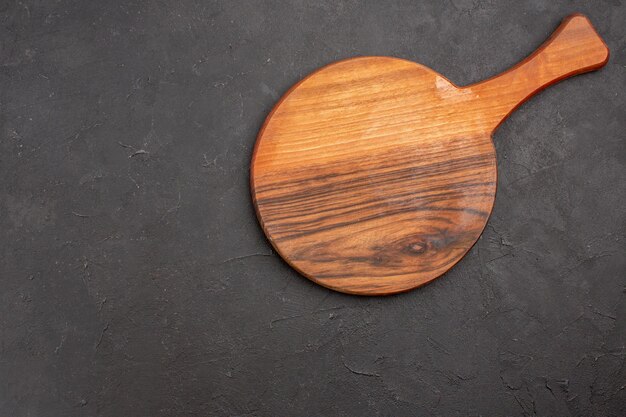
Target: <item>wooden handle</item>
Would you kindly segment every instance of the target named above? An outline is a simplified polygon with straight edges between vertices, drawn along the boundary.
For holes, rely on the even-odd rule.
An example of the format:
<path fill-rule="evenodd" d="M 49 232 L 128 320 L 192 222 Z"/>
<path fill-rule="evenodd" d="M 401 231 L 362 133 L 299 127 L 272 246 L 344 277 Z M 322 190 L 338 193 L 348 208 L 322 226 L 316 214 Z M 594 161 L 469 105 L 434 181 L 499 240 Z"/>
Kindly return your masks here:
<path fill-rule="evenodd" d="M 575 14 L 566 18 L 549 39 L 531 55 L 514 67 L 495 77 L 464 88 L 470 90 L 478 98 L 478 107 L 488 120 L 484 120 L 495 129 L 518 106 L 537 92 L 565 78 L 582 73 L 598 69 L 605 65 L 609 58 L 609 51 L 607 46 L 597 33 L 588 18 L 581 14 Z"/>

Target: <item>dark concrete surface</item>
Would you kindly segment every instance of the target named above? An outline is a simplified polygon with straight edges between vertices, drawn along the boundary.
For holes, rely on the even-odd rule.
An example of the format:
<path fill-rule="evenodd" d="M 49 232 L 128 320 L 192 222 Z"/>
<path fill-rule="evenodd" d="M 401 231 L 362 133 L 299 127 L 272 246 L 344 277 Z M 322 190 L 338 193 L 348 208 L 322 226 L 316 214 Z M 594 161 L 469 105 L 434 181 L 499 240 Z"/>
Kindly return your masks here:
<path fill-rule="evenodd" d="M 614 416 L 626 416 L 626 4 L 622 1 L 318 1 L 4 1 L 0 3 L 0 231 L 0 417 L 43 416 Z M 605 69 L 562 82 L 525 103 L 494 136 L 499 160 L 499 187 L 494 213 L 480 241 L 454 269 L 430 285 L 402 295 L 385 298 L 363 298 L 332 292 L 301 278 L 272 252 L 256 220 L 249 196 L 248 167 L 256 133 L 278 97 L 308 72 L 337 59 L 367 54 L 391 55 L 421 62 L 462 85 L 494 75 L 528 55 L 555 29 L 562 18 L 576 10 L 588 14 L 611 49 L 612 57 Z"/>

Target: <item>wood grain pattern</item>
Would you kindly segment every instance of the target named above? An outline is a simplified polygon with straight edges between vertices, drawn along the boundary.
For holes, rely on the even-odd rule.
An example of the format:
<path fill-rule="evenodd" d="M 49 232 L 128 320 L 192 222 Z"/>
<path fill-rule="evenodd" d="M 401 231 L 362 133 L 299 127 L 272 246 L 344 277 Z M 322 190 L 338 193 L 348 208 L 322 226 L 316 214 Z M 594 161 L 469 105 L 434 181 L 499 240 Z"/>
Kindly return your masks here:
<path fill-rule="evenodd" d="M 537 91 L 566 77 L 602 67 L 608 60 L 608 49 L 585 16 L 573 15 L 566 19 L 551 38 L 530 57 L 501 75 L 467 87 L 459 87 L 430 69 L 415 63 L 390 57 L 360 57 L 334 63 L 316 71 L 291 88 L 274 108 L 258 135 L 251 166 L 251 190 L 259 220 L 272 245 L 289 264 L 313 281 L 332 289 L 349 293 L 373 295 L 389 294 L 409 290 L 435 279 L 456 264 L 472 246 L 483 231 L 493 206 L 497 182 L 496 157 L 491 135 L 508 114 Z"/>

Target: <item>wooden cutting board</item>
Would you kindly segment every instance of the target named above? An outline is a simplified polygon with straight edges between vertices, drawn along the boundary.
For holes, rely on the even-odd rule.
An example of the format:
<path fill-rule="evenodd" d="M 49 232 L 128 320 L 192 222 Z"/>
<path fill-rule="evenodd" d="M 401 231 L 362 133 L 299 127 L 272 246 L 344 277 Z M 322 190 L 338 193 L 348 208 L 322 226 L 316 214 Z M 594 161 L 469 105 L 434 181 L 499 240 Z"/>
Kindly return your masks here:
<path fill-rule="evenodd" d="M 567 17 L 553 35 L 533 54 L 511 69 L 493 78 L 461 88 L 429 68 L 406 60 L 388 57 L 359 57 L 333 63 L 314 72 L 292 87 L 280 100 L 269 115 L 258 136 L 251 164 L 251 191 L 259 220 L 271 244 L 289 264 L 309 279 L 329 288 L 348 293 L 371 295 L 392 294 L 412 289 L 439 277 L 459 261 L 475 243 L 484 229 L 493 207 L 497 182 L 496 156 L 491 136 L 500 123 L 520 104 L 542 89 L 564 78 L 602 67 L 608 60 L 609 50 L 586 17 L 578 14 Z"/>

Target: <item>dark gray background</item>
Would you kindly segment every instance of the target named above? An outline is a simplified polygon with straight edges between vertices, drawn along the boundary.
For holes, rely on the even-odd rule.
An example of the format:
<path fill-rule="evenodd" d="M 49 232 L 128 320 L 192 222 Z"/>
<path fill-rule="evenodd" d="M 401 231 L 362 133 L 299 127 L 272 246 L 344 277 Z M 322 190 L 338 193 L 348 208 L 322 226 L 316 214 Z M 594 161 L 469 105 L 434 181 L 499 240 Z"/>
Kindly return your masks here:
<path fill-rule="evenodd" d="M 0 416 L 419 416 L 626 416 L 626 91 L 626 5 L 621 1 L 433 1 L 293 1 L 7 1 L 0 6 L 1 100 L 0 197 Z M 428 286 L 399 296 L 369 299 L 332 292 L 303 279 L 272 252 L 256 220 L 249 196 L 248 167 L 256 133 L 278 97 L 307 73 L 336 59 L 369 54 L 398 56 L 425 64 L 462 86 L 496 74 L 528 55 L 556 28 L 561 19 L 576 10 L 588 14 L 611 49 L 611 62 L 601 71 L 579 76 L 552 87 L 523 105 L 495 134 L 499 166 L 499 186 L 494 213 L 480 241 L 454 269 Z"/>

